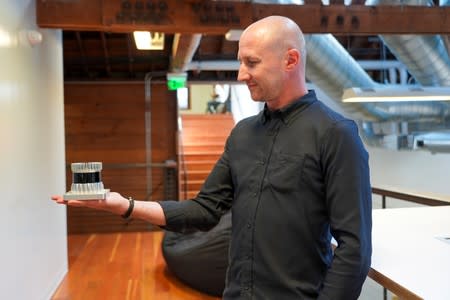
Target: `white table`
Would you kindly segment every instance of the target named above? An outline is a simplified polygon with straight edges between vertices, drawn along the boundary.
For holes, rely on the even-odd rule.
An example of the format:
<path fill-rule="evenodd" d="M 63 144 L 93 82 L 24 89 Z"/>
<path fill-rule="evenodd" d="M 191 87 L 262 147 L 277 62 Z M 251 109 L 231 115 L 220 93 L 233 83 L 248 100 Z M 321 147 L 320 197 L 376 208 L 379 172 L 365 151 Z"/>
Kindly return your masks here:
<path fill-rule="evenodd" d="M 369 274 L 371 278 L 397 295 L 402 299 L 450 300 L 450 206 L 436 206 L 434 207 L 424 207 L 381 209 L 373 210 L 373 228 L 372 235 L 373 247 L 372 264 Z M 447 240 L 443 240 L 446 236 Z"/>

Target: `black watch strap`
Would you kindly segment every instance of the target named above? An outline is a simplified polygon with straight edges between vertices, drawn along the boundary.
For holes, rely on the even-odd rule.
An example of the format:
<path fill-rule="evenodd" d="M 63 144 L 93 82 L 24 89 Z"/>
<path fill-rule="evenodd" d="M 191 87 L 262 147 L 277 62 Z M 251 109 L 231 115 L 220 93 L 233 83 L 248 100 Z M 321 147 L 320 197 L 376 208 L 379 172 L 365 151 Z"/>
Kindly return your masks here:
<path fill-rule="evenodd" d="M 130 217 L 134 208 L 134 199 L 131 197 L 128 198 L 129 202 L 129 206 L 127 210 L 124 214 L 121 215 L 122 218 L 127 219 Z"/>

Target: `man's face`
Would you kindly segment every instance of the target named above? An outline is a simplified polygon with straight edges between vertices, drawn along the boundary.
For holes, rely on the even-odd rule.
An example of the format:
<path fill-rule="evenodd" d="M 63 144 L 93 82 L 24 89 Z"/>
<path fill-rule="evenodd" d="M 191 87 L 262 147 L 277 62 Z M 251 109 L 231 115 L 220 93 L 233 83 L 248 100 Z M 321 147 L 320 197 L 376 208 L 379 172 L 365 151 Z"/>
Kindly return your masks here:
<path fill-rule="evenodd" d="M 238 76 L 238 80 L 246 83 L 250 91 L 251 96 L 254 101 L 263 101 L 268 102 L 273 101 L 277 101 L 283 87 L 283 58 L 279 50 L 272 46 L 270 38 L 261 31 L 244 32 L 239 43 L 238 59 L 240 62 L 240 66 Z"/>

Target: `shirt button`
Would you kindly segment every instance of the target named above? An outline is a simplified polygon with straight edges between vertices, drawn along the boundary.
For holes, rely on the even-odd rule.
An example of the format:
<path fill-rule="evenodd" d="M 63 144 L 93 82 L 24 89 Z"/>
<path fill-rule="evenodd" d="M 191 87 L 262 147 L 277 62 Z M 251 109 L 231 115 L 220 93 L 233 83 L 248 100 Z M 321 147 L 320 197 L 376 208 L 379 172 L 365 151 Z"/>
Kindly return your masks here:
<path fill-rule="evenodd" d="M 264 165 L 265 163 L 265 161 L 263 159 L 260 163 L 262 164 L 260 165 Z"/>
<path fill-rule="evenodd" d="M 247 228 L 249 228 L 249 230 L 252 226 L 253 225 L 249 222 L 248 224 L 247 222 Z"/>
<path fill-rule="evenodd" d="M 255 193 L 254 191 L 253 196 L 256 197 L 257 195 L 256 191 Z"/>

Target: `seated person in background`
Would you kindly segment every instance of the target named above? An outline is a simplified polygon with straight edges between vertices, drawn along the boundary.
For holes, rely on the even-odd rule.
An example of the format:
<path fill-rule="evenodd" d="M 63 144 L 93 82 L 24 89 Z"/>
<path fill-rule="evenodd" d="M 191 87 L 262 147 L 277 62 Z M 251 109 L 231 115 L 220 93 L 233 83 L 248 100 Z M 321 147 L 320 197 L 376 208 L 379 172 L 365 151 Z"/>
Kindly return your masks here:
<path fill-rule="evenodd" d="M 213 114 L 221 112 L 219 108 L 222 104 L 223 103 L 218 100 L 220 99 L 218 94 L 213 94 L 211 100 L 207 102 L 207 106 L 206 113 Z"/>

